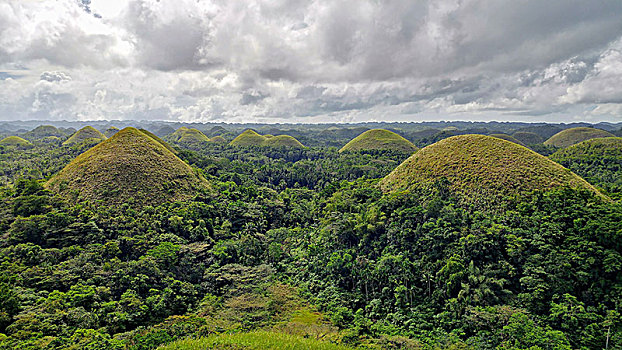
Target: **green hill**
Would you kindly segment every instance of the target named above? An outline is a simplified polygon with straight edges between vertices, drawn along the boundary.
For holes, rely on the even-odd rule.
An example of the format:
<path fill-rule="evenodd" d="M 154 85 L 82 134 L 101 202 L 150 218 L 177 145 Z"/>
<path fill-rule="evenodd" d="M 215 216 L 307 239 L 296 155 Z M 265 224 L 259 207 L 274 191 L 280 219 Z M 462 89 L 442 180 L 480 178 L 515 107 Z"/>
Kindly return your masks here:
<path fill-rule="evenodd" d="M 30 142 L 20 137 L 16 136 L 8 136 L 0 141 L 0 145 L 3 146 L 8 146 L 22 148 L 28 148 L 33 146 L 34 145 Z"/>
<path fill-rule="evenodd" d="M 112 136 L 118 132 L 119 130 L 119 129 L 113 126 L 111 126 L 105 130 L 103 134 L 108 138 Z"/>
<path fill-rule="evenodd" d="M 304 145 L 300 143 L 297 139 L 291 136 L 287 135 L 279 135 L 268 138 L 264 141 L 263 146 L 268 147 L 281 147 L 300 148 L 304 148 Z"/>
<path fill-rule="evenodd" d="M 561 148 L 565 148 L 583 141 L 596 138 L 611 137 L 616 136 L 604 130 L 586 127 L 578 127 L 564 130 L 554 135 L 544 142 L 545 145 L 558 147 Z"/>
<path fill-rule="evenodd" d="M 512 136 L 505 134 L 490 134 L 489 136 L 501 139 L 518 144 L 522 146 L 524 146 L 526 145 Z"/>
<path fill-rule="evenodd" d="M 544 138 L 537 134 L 532 132 L 522 131 L 518 131 L 512 134 L 514 138 L 527 145 L 540 144 L 544 142 Z"/>
<path fill-rule="evenodd" d="M 156 135 L 145 129 L 140 129 L 138 130 L 142 132 L 145 134 L 155 140 L 159 143 L 165 147 L 171 152 L 175 154 L 178 154 L 178 151 L 176 150 L 170 145 L 162 139 Z"/>
<path fill-rule="evenodd" d="M 416 151 L 417 147 L 409 141 L 401 136 L 391 131 L 382 129 L 372 129 L 364 132 L 349 142 L 339 150 L 339 152 L 354 151 L 381 150 L 393 150 L 411 153 Z"/>
<path fill-rule="evenodd" d="M 128 203 L 136 208 L 146 205 L 156 205 L 166 202 L 191 199 L 198 190 L 208 188 L 207 181 L 195 173 L 193 169 L 160 143 L 139 130 L 129 127 L 120 131 L 110 138 L 80 155 L 46 183 L 47 187 L 72 201 L 101 200 L 104 204 L 113 206 Z"/>
<path fill-rule="evenodd" d="M 62 131 L 55 127 L 51 125 L 41 125 L 23 135 L 27 138 L 34 139 L 39 139 L 51 136 L 62 138 L 66 136 Z"/>
<path fill-rule="evenodd" d="M 251 129 L 247 129 L 230 142 L 230 146 L 247 146 L 270 147 L 280 147 L 301 148 L 305 147 L 298 140 L 291 136 L 287 135 L 277 135 L 279 136 L 267 135 L 263 136 Z"/>
<path fill-rule="evenodd" d="M 598 193 L 596 189 L 574 173 L 549 159 L 521 146 L 504 140 L 482 135 L 460 135 L 445 139 L 420 150 L 406 160 L 380 182 L 381 188 L 387 192 L 392 192 L 430 185 L 443 178 L 449 181 L 450 187 L 463 202 L 472 203 L 480 207 L 494 207 L 504 195 L 520 194 L 536 190 L 543 190 L 563 186 L 578 187 L 585 188 Z"/>
<path fill-rule="evenodd" d="M 593 184 L 603 188 L 610 193 L 618 193 L 618 197 L 622 196 L 622 138 L 618 137 L 610 137 L 606 138 L 599 138 L 587 140 L 558 151 L 551 155 L 550 158 L 583 177 L 588 181 Z"/>
<path fill-rule="evenodd" d="M 182 144 L 194 144 L 206 142 L 210 142 L 210 140 L 207 136 L 197 129 L 184 127 L 181 127 L 167 137 L 174 142 Z"/>
<path fill-rule="evenodd" d="M 86 141 L 93 142 L 100 142 L 106 139 L 107 137 L 99 131 L 94 128 L 90 126 L 86 126 L 75 132 L 72 136 L 63 143 L 63 145 L 69 145 L 78 144 Z"/>
<path fill-rule="evenodd" d="M 216 143 L 225 143 L 227 142 L 225 138 L 219 135 L 217 136 L 213 136 L 215 137 L 210 138 L 210 141 Z"/>

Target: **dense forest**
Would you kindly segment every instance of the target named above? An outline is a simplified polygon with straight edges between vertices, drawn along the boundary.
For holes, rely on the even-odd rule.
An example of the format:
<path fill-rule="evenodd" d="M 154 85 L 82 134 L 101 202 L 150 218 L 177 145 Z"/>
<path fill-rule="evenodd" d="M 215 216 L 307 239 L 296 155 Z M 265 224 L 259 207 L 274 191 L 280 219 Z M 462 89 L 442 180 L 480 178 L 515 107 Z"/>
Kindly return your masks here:
<path fill-rule="evenodd" d="M 189 134 L 173 134 L 178 125 L 136 125 L 147 130 L 97 131 L 97 136 L 80 139 L 76 128 L 13 130 L 5 125 L 3 136 L 20 136 L 24 142 L 0 143 L 0 349 L 271 349 L 313 349 L 622 349 L 622 159 L 619 137 L 607 137 L 606 145 L 594 146 L 594 138 L 563 149 L 544 141 L 573 126 L 508 124 L 480 125 L 449 123 L 436 125 L 387 125 L 402 145 L 393 149 L 380 139 L 365 140 L 355 151 L 341 148 L 373 126 L 255 126 L 262 144 L 229 145 L 246 127 L 188 125 Z M 425 175 L 427 180 L 409 181 L 404 188 L 386 189 L 388 175 L 420 152 L 420 158 L 431 153 L 438 141 L 473 134 L 514 136 L 490 142 L 485 164 L 470 153 L 467 164 L 485 170 L 474 177 L 466 167 L 456 169 L 461 181 L 486 186 L 487 168 L 505 156 L 499 149 L 517 151 L 513 163 L 545 164 L 564 176 L 570 176 L 555 161 L 587 180 L 586 186 L 560 185 L 516 191 L 517 183 L 533 175 L 526 169 L 496 190 L 494 206 L 467 199 L 490 195 L 474 187 L 456 188 L 457 177 Z M 97 189 L 96 197 L 67 196 L 73 184 L 98 164 L 88 163 L 58 186 L 53 177 L 76 165 L 74 159 L 95 159 L 91 154 L 133 161 L 131 171 L 116 168 L 87 181 L 107 181 L 101 186 L 80 187 L 81 192 Z M 205 184 L 178 198 L 174 178 L 161 189 L 132 173 L 159 174 L 178 158 Z M 137 159 L 130 153 L 137 137 L 148 148 Z M 297 141 L 281 144 L 266 141 L 283 134 Z M 144 159 L 151 151 L 166 159 L 153 164 Z M 118 148 L 111 147 L 132 132 L 135 138 Z M 620 135 L 620 125 L 609 125 L 607 136 Z M 463 167 L 451 152 L 441 157 Z"/>

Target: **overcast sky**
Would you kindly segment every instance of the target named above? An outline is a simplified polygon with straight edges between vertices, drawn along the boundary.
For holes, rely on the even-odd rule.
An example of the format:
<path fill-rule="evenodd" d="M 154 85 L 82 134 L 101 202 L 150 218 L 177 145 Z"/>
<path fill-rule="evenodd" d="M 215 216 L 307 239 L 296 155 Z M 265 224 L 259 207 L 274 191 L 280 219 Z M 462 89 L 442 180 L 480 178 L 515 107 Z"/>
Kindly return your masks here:
<path fill-rule="evenodd" d="M 622 121 L 622 1 L 484 0 L 431 1 L 301 0 L 0 0 L 0 120 L 26 119 L 75 120 L 118 119 L 249 122 L 331 122 L 457 120 L 544 121 Z"/>

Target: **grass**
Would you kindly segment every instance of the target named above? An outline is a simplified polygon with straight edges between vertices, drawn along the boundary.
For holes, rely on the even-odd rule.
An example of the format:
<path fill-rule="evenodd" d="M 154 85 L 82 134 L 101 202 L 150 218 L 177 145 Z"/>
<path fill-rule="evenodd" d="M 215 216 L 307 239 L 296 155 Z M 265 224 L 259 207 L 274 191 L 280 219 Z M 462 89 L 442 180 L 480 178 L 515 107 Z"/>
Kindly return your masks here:
<path fill-rule="evenodd" d="M 181 144 L 194 144 L 207 142 L 211 142 L 209 138 L 199 130 L 193 128 L 181 127 L 171 134 L 168 138 L 174 142 Z"/>
<path fill-rule="evenodd" d="M 556 161 L 561 161 L 573 159 L 588 159 L 597 158 L 599 159 L 612 157 L 617 159 L 622 158 L 622 137 L 606 137 L 587 140 L 560 150 L 551 155 L 550 158 Z"/>
<path fill-rule="evenodd" d="M 125 128 L 110 138 L 80 155 L 46 183 L 47 187 L 72 201 L 99 200 L 108 205 L 117 205 L 128 202 L 133 206 L 156 205 L 169 201 L 186 200 L 192 198 L 198 190 L 208 188 L 207 181 L 163 145 L 146 134 L 134 128 Z"/>
<path fill-rule="evenodd" d="M 16 147 L 25 148 L 32 147 L 33 145 L 32 143 L 20 137 L 16 136 L 8 136 L 0 141 L 0 145 L 5 146 L 12 146 Z"/>
<path fill-rule="evenodd" d="M 230 142 L 230 146 L 243 146 L 272 147 L 304 148 L 305 146 L 301 144 L 298 140 L 291 136 L 287 135 L 280 135 L 276 136 L 270 135 L 261 135 L 251 129 L 247 129 Z"/>
<path fill-rule="evenodd" d="M 396 192 L 418 186 L 430 185 L 442 178 L 449 180 L 450 187 L 462 201 L 476 204 L 482 207 L 493 207 L 505 195 L 523 194 L 534 191 L 566 186 L 582 188 L 600 193 L 583 179 L 562 166 L 522 146 L 493 137 L 480 135 L 462 135 L 447 138 L 420 150 L 406 160 L 380 182 L 380 187 L 387 192 Z"/>
<path fill-rule="evenodd" d="M 96 129 L 90 126 L 86 126 L 75 132 L 72 136 L 63 143 L 63 145 L 69 145 L 78 144 L 88 140 L 93 141 L 99 140 L 100 142 L 108 138 L 106 136 Z"/>
<path fill-rule="evenodd" d="M 393 150 L 411 153 L 416 151 L 417 147 L 409 141 L 396 133 L 383 129 L 372 129 L 364 132 L 349 142 L 339 150 L 339 152 L 354 151 L 377 150 Z"/>
<path fill-rule="evenodd" d="M 178 154 L 177 150 L 176 150 L 172 147 L 166 142 L 156 135 L 145 129 L 140 129 L 138 130 L 153 139 L 165 147 L 171 152 L 175 154 Z"/>
<path fill-rule="evenodd" d="M 578 127 L 564 130 L 554 135 L 544 142 L 545 145 L 558 147 L 561 148 L 565 148 L 578 143 L 591 139 L 597 138 L 612 137 L 616 136 L 604 130 L 586 127 Z"/>
<path fill-rule="evenodd" d="M 206 349 L 229 349 L 286 350 L 306 350 L 310 349 L 327 350 L 344 350 L 353 348 L 345 346 L 308 338 L 302 336 L 289 334 L 279 333 L 271 331 L 254 331 L 246 333 L 225 334 L 215 335 L 198 339 L 190 339 L 178 341 L 159 348 L 162 350 L 167 350 L 178 349 L 183 350 Z"/>

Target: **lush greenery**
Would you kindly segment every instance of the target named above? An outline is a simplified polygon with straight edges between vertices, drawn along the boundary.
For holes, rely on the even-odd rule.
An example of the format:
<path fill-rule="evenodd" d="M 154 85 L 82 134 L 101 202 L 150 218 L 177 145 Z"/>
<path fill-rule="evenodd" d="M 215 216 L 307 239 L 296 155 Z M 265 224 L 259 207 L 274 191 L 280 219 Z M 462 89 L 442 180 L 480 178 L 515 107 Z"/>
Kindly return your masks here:
<path fill-rule="evenodd" d="M 491 137 L 457 136 L 416 152 L 444 151 L 434 162 L 453 157 L 452 165 L 465 166 L 461 178 L 444 173 L 431 177 L 426 186 L 411 187 L 409 191 L 382 192 L 379 182 L 409 156 L 403 152 L 385 151 L 338 152 L 336 147 L 280 148 L 231 146 L 214 143 L 178 149 L 177 157 L 161 143 L 138 129 L 126 129 L 91 149 L 40 141 L 28 150 L 0 149 L 0 169 L 6 182 L 0 188 L 0 349 L 148 349 L 163 348 L 266 349 L 597 349 L 622 347 L 622 204 L 599 195 L 589 186 L 572 186 L 582 182 L 555 163 L 523 147 Z M 92 200 L 75 202 L 46 189 L 44 181 L 64 167 L 94 167 L 90 162 L 79 165 L 71 159 L 99 159 L 106 153 L 106 159 L 127 158 L 142 166 L 131 171 L 153 174 L 155 182 L 167 161 L 150 162 L 161 154 L 188 162 L 182 165 L 208 179 L 211 191 L 184 190 L 192 196 L 138 206 L 126 202 L 107 206 Z M 507 170 L 522 164 L 536 173 L 537 181 L 559 181 L 558 186 L 526 187 L 513 192 L 510 185 L 533 173 L 524 169 L 512 178 L 500 178 L 507 187 L 493 212 L 467 203 L 455 183 L 484 167 L 495 177 L 497 161 Z M 130 182 L 128 187 L 149 189 L 154 197 L 163 196 L 151 182 Z M 101 172 L 96 181 L 122 183 L 124 178 L 113 172 Z M 607 172 L 615 176 L 615 168 L 593 166 L 592 173 Z M 521 162 L 504 163 L 507 158 L 494 152 L 520 157 Z M 593 178 L 605 184 L 613 181 L 604 175 Z M 130 143 L 143 158 L 131 153 Z M 470 162 L 459 163 L 468 153 Z"/>

